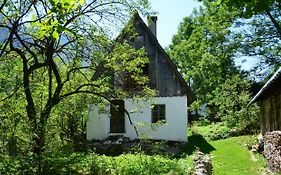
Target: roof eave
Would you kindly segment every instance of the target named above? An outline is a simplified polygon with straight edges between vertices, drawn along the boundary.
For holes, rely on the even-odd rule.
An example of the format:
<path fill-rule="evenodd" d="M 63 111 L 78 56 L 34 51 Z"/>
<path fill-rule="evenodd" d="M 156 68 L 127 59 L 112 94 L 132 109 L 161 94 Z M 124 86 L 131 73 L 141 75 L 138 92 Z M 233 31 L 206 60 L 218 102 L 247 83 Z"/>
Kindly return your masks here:
<path fill-rule="evenodd" d="M 248 106 L 249 106 L 257 101 L 263 96 L 267 89 L 271 87 L 274 82 L 279 78 L 281 78 L 281 66 L 275 73 L 267 82 L 260 90 L 253 98 L 249 103 Z"/>

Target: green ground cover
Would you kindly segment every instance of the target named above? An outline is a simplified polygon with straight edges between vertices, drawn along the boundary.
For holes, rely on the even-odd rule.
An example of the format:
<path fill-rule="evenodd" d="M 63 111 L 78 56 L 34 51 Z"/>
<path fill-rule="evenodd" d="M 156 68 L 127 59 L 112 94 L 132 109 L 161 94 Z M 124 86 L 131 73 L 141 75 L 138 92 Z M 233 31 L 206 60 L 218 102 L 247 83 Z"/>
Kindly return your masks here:
<path fill-rule="evenodd" d="M 54 155 L 51 157 L 45 157 L 44 164 L 44 170 L 42 175 L 58 174 L 59 175 L 156 175 L 160 174 L 183 175 L 187 175 L 192 174 L 193 168 L 193 161 L 191 156 L 184 156 L 180 158 L 174 158 L 170 156 L 152 155 L 146 155 L 143 153 L 127 154 L 123 154 L 115 157 L 102 155 L 98 155 L 94 153 L 70 153 L 72 154 Z M 12 159 L 7 157 L 3 157 L 0 155 L 1 160 L 0 163 L 0 174 L 12 174 L 16 175 L 27 174 L 34 174 L 35 169 L 30 166 L 33 162 L 29 162 L 25 159 L 19 159 L 19 157 Z"/>
<path fill-rule="evenodd" d="M 203 152 L 212 156 L 213 167 L 213 171 L 214 175 L 259 175 L 262 173 L 267 171 L 266 167 L 266 163 L 263 157 L 259 154 L 255 154 L 249 151 L 248 146 L 257 142 L 256 136 L 252 136 L 248 135 L 247 136 L 231 137 L 225 139 L 215 140 L 210 140 L 209 136 L 213 133 L 218 133 L 223 134 L 224 132 L 230 130 L 219 124 L 213 124 L 206 126 L 197 126 L 192 127 L 188 137 L 189 139 L 188 145 L 182 150 L 188 154 L 192 154 L 195 150 L 199 150 Z"/>
<path fill-rule="evenodd" d="M 265 171 L 265 161 L 261 155 L 250 152 L 245 145 L 246 145 L 247 141 L 251 139 L 252 136 L 241 136 L 237 137 L 234 137 L 222 140 L 212 141 L 210 143 L 214 148 L 214 150 L 210 152 L 213 157 L 213 165 L 214 175 L 256 175 L 260 174 Z"/>
<path fill-rule="evenodd" d="M 210 140 L 212 134 L 218 134 L 223 135 L 224 131 L 230 130 L 219 124 L 211 124 L 213 125 L 202 126 L 194 125 L 190 130 L 188 138 L 188 143 L 182 147 L 182 155 L 175 157 L 171 155 L 147 155 L 140 151 L 133 154 L 124 154 L 117 156 L 110 156 L 100 155 L 87 151 L 83 153 L 76 153 L 69 151 L 60 151 L 56 154 L 44 158 L 44 174 L 77 174 L 117 175 L 129 175 L 134 174 L 138 175 L 155 174 L 171 174 L 175 175 L 186 174 L 192 174 L 194 165 L 192 160 L 194 152 L 197 150 L 201 151 L 212 156 L 213 170 L 213 175 L 261 175 L 262 173 L 267 171 L 265 161 L 261 155 L 252 153 L 248 149 L 251 145 L 257 142 L 256 136 L 246 135 L 248 136 L 230 137 L 225 139 L 215 140 Z M 36 171 L 34 163 L 34 158 L 27 159 L 26 157 L 12 157 L 0 155 L 0 172 L 4 172 L 7 174 L 32 174 Z"/>

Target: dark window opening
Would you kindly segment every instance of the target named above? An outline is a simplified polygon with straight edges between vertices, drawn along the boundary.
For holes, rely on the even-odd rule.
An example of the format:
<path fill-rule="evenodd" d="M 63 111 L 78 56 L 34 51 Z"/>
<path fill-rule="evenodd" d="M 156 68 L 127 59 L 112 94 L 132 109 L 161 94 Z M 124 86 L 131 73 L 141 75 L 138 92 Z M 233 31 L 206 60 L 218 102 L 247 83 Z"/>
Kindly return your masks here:
<path fill-rule="evenodd" d="M 166 119 L 165 114 L 166 113 L 165 108 L 165 104 L 155 104 L 154 106 L 153 104 L 151 111 L 152 109 L 152 123 L 157 123 L 159 121 L 164 120 Z"/>
<path fill-rule="evenodd" d="M 114 100 L 111 102 L 110 109 L 110 133 L 125 133 L 125 105 L 123 100 Z"/>
<path fill-rule="evenodd" d="M 135 38 L 134 39 L 134 45 L 137 50 L 142 48 L 143 47 L 145 42 L 144 43 L 145 40 L 144 35 L 140 35 Z"/>
<path fill-rule="evenodd" d="M 133 91 L 139 89 L 139 85 L 136 80 L 135 81 L 132 77 L 132 74 L 130 73 L 126 73 L 125 76 L 125 90 L 131 90 Z"/>
<path fill-rule="evenodd" d="M 126 74 L 125 72 L 125 81 L 124 86 L 125 90 L 130 91 L 138 91 L 142 90 L 142 85 L 139 84 L 143 84 L 143 82 L 139 82 L 134 79 L 133 77 L 133 73 L 131 73 L 127 72 Z M 148 67 L 149 67 L 148 64 L 146 64 L 140 69 L 142 69 L 142 73 L 139 75 L 138 76 L 144 75 L 142 76 L 148 76 L 148 70 L 149 72 Z"/>
<path fill-rule="evenodd" d="M 142 67 L 142 74 L 146 76 L 148 76 L 149 68 L 148 63 L 146 64 Z"/>

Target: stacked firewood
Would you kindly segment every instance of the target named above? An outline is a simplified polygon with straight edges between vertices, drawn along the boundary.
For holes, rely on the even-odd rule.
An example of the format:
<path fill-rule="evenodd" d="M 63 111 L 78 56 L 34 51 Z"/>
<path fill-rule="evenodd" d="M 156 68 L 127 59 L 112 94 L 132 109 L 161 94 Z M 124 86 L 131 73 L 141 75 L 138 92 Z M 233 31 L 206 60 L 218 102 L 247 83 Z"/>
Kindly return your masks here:
<path fill-rule="evenodd" d="M 268 165 L 271 171 L 275 173 L 280 173 L 281 175 L 281 131 L 275 131 L 273 132 L 267 132 L 264 136 L 264 151 L 263 153 L 266 159 L 267 159 Z"/>

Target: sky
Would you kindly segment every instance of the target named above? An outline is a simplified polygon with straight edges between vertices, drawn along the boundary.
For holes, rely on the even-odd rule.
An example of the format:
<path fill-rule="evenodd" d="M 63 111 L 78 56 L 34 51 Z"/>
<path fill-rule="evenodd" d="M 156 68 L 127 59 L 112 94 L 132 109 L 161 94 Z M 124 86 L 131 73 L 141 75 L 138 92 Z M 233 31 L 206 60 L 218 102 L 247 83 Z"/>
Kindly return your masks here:
<path fill-rule="evenodd" d="M 200 6 L 200 3 L 194 0 L 149 0 L 150 4 L 151 2 L 152 10 L 158 12 L 157 17 L 158 17 L 157 24 L 157 38 L 162 47 L 164 48 L 171 44 L 172 36 L 176 34 L 177 32 L 178 27 L 183 18 L 187 16 L 191 15 L 194 9 Z"/>
<path fill-rule="evenodd" d="M 183 18 L 192 14 L 194 8 L 197 8 L 202 4 L 194 0 L 150 0 L 149 1 L 151 4 L 152 10 L 157 12 L 156 16 L 158 17 L 157 24 L 157 38 L 159 42 L 163 48 L 168 47 L 171 43 L 172 38 L 177 32 L 178 27 Z M 236 65 L 240 66 L 244 70 L 250 70 L 255 63 L 255 62 L 250 59 L 250 61 L 243 62 L 244 58 L 240 58 L 242 59 L 236 59 L 235 61 Z"/>

